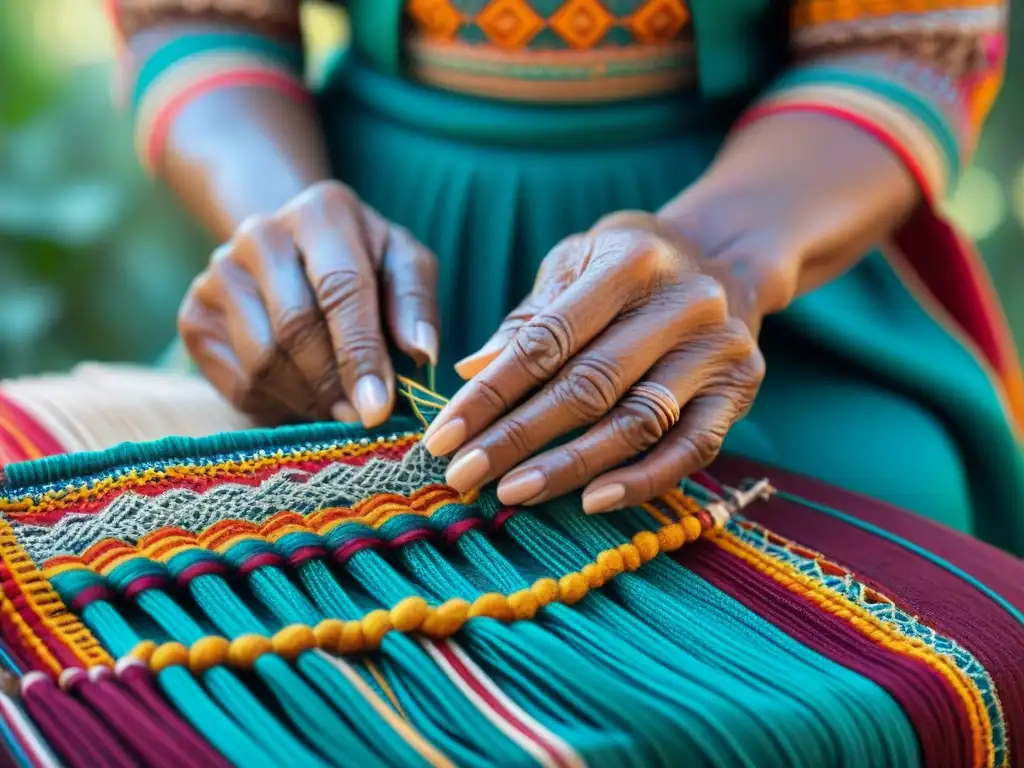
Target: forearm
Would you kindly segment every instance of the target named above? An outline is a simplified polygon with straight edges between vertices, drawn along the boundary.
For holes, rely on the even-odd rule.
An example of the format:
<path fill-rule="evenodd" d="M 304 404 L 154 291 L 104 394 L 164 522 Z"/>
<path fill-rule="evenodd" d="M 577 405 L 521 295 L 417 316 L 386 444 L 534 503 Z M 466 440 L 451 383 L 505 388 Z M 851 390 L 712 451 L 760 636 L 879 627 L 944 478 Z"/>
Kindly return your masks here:
<path fill-rule="evenodd" d="M 310 184 L 328 178 L 330 170 L 323 135 L 298 71 L 288 67 L 285 55 L 298 49 L 287 48 L 270 39 L 248 36 L 245 32 L 213 25 L 187 24 L 150 29 L 134 37 L 129 44 L 133 59 L 140 63 L 134 98 L 140 154 L 151 171 L 165 181 L 218 240 L 225 240 L 248 215 L 274 212 Z"/>
<path fill-rule="evenodd" d="M 922 200 L 919 188 L 902 162 L 887 147 L 849 123 L 820 114 L 792 112 L 766 117 L 737 132 L 701 179 L 663 207 L 659 216 L 698 248 L 718 272 L 744 285 L 743 312 L 759 318 L 785 308 L 793 299 L 843 274 L 872 247 L 887 238 Z"/>
<path fill-rule="evenodd" d="M 246 88 L 212 92 L 195 100 L 178 116 L 168 136 L 162 176 L 184 203 L 218 240 L 226 240 L 247 216 L 273 213 L 307 187 L 330 176 L 330 170 L 321 130 L 311 110 L 297 109 L 293 101 L 275 91 Z"/>

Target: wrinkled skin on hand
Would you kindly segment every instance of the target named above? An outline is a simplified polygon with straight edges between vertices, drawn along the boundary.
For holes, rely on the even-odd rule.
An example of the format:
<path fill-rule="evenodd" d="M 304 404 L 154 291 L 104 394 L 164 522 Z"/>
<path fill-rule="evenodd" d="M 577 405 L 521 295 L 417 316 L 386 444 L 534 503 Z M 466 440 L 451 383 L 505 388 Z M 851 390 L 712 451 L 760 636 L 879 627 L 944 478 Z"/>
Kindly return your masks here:
<path fill-rule="evenodd" d="M 437 456 L 455 453 L 446 480 L 461 491 L 499 479 L 498 496 L 504 504 L 535 504 L 584 487 L 583 504 L 588 513 L 604 512 L 651 500 L 715 458 L 730 427 L 750 409 L 766 368 L 754 337 L 760 319 L 752 315 L 749 286 L 724 270 L 713 277 L 714 263 L 701 261 L 693 247 L 651 214 L 627 213 L 611 215 L 586 235 L 570 237 L 555 247 L 543 263 L 533 291 L 478 354 L 459 363 L 459 373 L 470 380 L 431 425 L 424 445 Z M 585 427 L 582 437 L 537 454 L 558 437 Z"/>
<path fill-rule="evenodd" d="M 394 400 L 394 374 L 383 330 L 384 326 L 397 347 L 420 363 L 436 360 L 438 350 L 437 275 L 436 258 L 404 229 L 384 220 L 339 182 L 321 182 L 307 189 L 273 216 L 250 217 L 214 255 L 209 266 L 192 284 L 179 314 L 179 330 L 183 341 L 202 374 L 236 407 L 264 423 L 276 424 L 289 417 L 362 421 L 367 427 L 382 423 L 390 415 Z"/>

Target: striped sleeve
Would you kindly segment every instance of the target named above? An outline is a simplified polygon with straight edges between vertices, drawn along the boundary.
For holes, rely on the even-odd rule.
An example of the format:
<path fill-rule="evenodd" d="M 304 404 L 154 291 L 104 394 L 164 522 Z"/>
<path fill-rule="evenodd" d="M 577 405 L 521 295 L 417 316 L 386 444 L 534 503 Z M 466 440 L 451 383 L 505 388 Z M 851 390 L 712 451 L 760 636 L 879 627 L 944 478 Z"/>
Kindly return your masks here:
<path fill-rule="evenodd" d="M 158 176 L 168 130 L 184 107 L 198 96 L 222 88 L 252 87 L 274 90 L 305 104 L 310 99 L 303 80 L 304 63 L 300 35 L 299 0 L 142 0 L 111 0 L 107 8 L 122 45 L 119 80 L 121 100 L 130 106 L 134 116 L 136 149 L 146 170 Z M 147 36 L 157 43 L 143 46 L 131 43 Z M 170 31 L 188 29 L 186 33 Z"/>
<path fill-rule="evenodd" d="M 790 0 L 790 44 L 794 62 L 742 118 L 741 125 L 771 114 L 789 111 L 807 111 L 828 114 L 859 126 L 889 146 L 905 163 L 930 201 L 941 200 L 954 186 L 973 152 L 981 126 L 1001 86 L 1006 54 L 1008 0 Z"/>

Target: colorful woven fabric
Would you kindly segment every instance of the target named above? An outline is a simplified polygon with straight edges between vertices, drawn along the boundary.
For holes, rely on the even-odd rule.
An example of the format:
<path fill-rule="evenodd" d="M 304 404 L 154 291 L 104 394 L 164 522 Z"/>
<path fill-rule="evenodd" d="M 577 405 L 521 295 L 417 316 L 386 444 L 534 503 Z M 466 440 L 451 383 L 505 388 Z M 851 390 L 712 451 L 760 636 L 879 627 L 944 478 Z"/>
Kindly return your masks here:
<path fill-rule="evenodd" d="M 569 498 L 534 509 L 502 508 L 489 488 L 464 497 L 442 484 L 444 465 L 419 447 L 421 424 L 440 404 L 433 396 L 409 384 L 413 414 L 372 433 L 336 423 L 125 445 L 107 451 L 44 458 L 6 466 L 0 525 L 0 747 L 16 766 L 226 765 L 567 766 L 1011 766 L 1024 747 L 1024 562 L 912 516 L 784 473 L 756 482 L 766 469 L 728 459 L 700 477 L 646 507 L 591 519 Z"/>

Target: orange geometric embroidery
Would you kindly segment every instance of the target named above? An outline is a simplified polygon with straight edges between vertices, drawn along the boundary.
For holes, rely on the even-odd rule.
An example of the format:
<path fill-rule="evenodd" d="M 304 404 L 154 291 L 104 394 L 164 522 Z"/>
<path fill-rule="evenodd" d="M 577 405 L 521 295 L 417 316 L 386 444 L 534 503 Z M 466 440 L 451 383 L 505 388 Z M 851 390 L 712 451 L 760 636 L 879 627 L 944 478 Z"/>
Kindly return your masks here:
<path fill-rule="evenodd" d="M 630 27 L 637 39 L 644 43 L 653 44 L 668 43 L 675 39 L 689 21 L 689 12 L 687 6 L 680 0 L 650 0 L 637 11 L 630 19 Z"/>
<path fill-rule="evenodd" d="M 568 0 L 549 20 L 549 25 L 572 47 L 585 49 L 590 48 L 600 41 L 614 24 L 615 19 L 598 0 Z"/>
<path fill-rule="evenodd" d="M 493 0 L 476 19 L 478 25 L 492 42 L 503 48 L 519 48 L 525 46 L 544 26 L 544 21 L 527 3 L 520 0 Z"/>
<path fill-rule="evenodd" d="M 461 18 L 457 11 L 445 0 L 410 0 L 407 10 L 423 33 L 431 38 L 450 39 L 455 35 L 461 25 Z"/>

